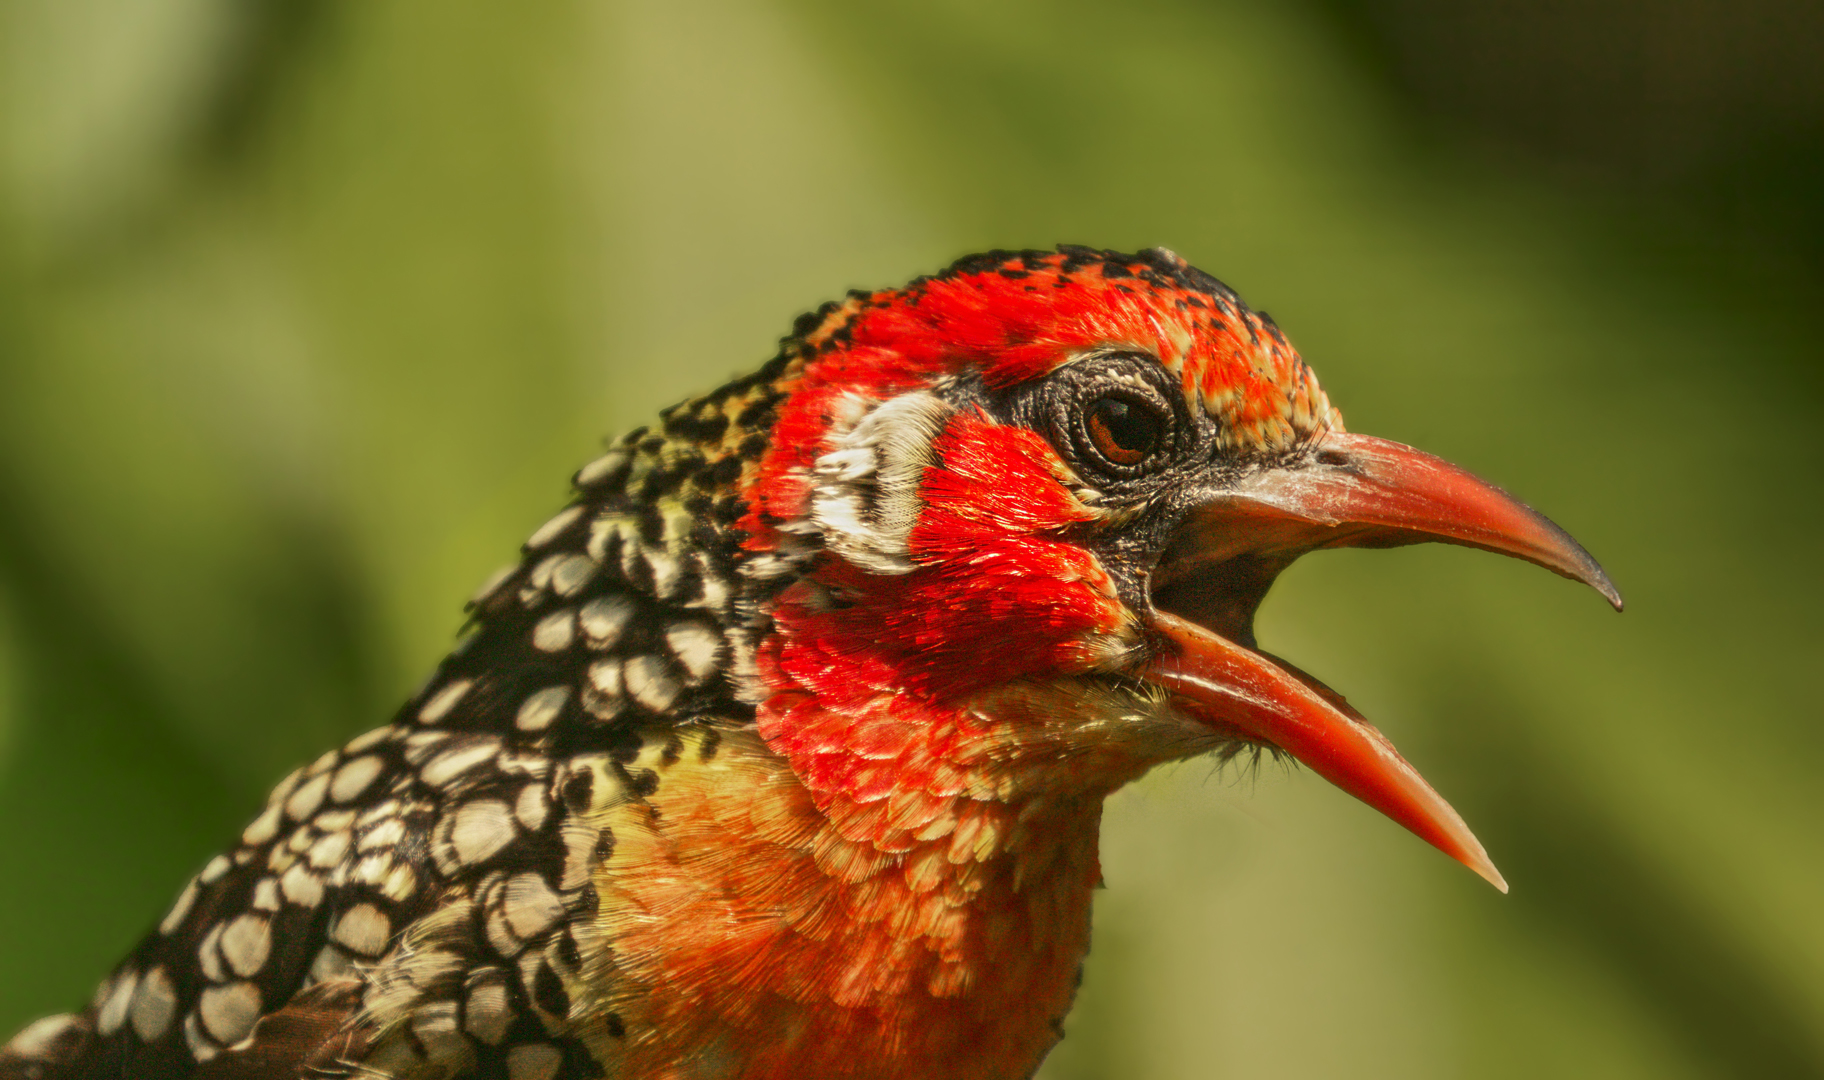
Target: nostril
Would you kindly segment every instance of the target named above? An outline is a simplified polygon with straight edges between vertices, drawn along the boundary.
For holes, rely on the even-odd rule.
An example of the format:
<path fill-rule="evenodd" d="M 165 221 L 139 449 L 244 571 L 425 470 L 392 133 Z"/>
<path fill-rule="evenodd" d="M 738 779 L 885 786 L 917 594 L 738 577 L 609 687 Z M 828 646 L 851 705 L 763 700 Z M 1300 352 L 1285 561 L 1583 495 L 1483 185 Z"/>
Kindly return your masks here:
<path fill-rule="evenodd" d="M 1333 450 L 1325 450 L 1319 452 L 1316 457 L 1318 463 L 1328 466 L 1344 466 L 1350 463 L 1348 457 L 1343 453 Z"/>

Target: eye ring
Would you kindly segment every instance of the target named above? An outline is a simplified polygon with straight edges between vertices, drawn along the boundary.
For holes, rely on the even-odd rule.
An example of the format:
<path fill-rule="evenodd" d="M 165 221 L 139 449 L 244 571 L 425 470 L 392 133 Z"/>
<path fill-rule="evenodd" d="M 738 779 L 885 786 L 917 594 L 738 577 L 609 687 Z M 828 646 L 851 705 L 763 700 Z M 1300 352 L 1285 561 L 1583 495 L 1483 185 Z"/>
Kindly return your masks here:
<path fill-rule="evenodd" d="M 1169 440 L 1169 420 L 1153 404 L 1133 395 L 1118 393 L 1105 393 L 1090 399 L 1079 412 L 1083 447 L 1116 472 L 1129 473 L 1141 470 L 1167 447 Z"/>

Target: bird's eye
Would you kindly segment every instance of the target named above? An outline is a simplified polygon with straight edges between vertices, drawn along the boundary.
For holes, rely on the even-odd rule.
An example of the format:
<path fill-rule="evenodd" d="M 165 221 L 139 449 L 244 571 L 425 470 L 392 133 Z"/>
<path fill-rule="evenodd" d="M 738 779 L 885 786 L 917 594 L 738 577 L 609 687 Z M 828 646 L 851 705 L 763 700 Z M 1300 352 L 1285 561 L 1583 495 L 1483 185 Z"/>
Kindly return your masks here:
<path fill-rule="evenodd" d="M 1084 423 L 1089 442 L 1096 452 L 1111 464 L 1126 468 L 1139 466 L 1160 449 L 1165 441 L 1165 419 L 1148 405 L 1129 397 L 1109 395 L 1097 398 L 1090 402 L 1085 412 Z"/>

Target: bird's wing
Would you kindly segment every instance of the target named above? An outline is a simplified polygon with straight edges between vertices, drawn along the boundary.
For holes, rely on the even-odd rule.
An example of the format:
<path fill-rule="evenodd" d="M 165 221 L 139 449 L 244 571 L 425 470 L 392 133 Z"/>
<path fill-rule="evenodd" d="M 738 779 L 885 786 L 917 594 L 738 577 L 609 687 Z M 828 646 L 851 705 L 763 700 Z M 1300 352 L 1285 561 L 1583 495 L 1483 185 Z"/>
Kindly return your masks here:
<path fill-rule="evenodd" d="M 478 1065 L 525 1042 L 551 1044 L 569 1009 L 565 979 L 575 968 L 576 946 L 565 926 L 571 916 L 593 903 L 588 852 L 573 858 L 567 848 L 561 787 L 578 768 L 596 768 L 608 780 L 628 775 L 606 748 L 555 762 L 510 735 L 395 725 L 365 735 L 284 781 L 234 850 L 213 860 L 185 888 L 166 917 L 111 974 L 83 1013 L 34 1027 L 0 1066 L 0 1077 L 271 1078 L 319 1074 L 367 1056 L 373 1037 L 395 1017 L 414 1016 L 413 1038 L 392 1040 L 404 1051 L 445 1056 L 439 1038 L 459 1042 Z M 423 1005 L 440 998 L 449 1006 L 428 1018 Z M 323 1051 L 339 1038 L 342 1047 L 326 1059 Z M 305 1063 L 326 1071 L 300 1074 Z"/>
<path fill-rule="evenodd" d="M 80 1013 L 38 1022 L 0 1053 L 0 1080 L 209 1077 L 218 1080 L 409 1074 L 429 1060 L 446 1076 L 570 1077 L 595 1074 L 585 1050 L 567 1034 L 579 963 L 578 934 L 590 933 L 599 833 L 571 812 L 612 799 L 641 800 L 658 780 L 648 765 L 675 756 L 682 724 L 741 725 L 752 720 L 730 672 L 743 662 L 732 524 L 741 511 L 730 466 L 742 425 L 704 422 L 705 414 L 735 416 L 769 388 L 751 379 L 671 413 L 666 436 L 635 433 L 577 476 L 579 498 L 528 540 L 522 562 L 476 598 L 471 632 L 391 725 L 360 736 L 282 781 L 234 849 L 210 861 Z"/>

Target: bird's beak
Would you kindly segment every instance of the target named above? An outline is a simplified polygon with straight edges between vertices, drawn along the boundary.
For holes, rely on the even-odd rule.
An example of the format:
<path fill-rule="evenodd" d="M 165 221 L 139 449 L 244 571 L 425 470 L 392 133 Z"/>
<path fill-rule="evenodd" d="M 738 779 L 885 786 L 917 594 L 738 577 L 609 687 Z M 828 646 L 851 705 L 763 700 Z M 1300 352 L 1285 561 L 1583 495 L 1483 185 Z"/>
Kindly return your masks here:
<path fill-rule="evenodd" d="M 1298 464 L 1263 469 L 1224 484 L 1221 493 L 1197 508 L 1154 572 L 1151 626 L 1159 645 L 1143 676 L 1167 689 L 1181 710 L 1229 735 L 1277 747 L 1442 850 L 1506 892 L 1506 883 L 1466 824 L 1384 737 L 1339 695 L 1292 665 L 1255 649 L 1251 625 L 1254 611 L 1275 575 L 1304 552 L 1327 547 L 1381 547 L 1433 541 L 1477 547 L 1525 559 L 1596 588 L 1620 611 L 1622 600 L 1597 562 L 1563 530 L 1507 493 L 1440 459 L 1392 441 L 1339 432 L 1330 434 Z"/>

